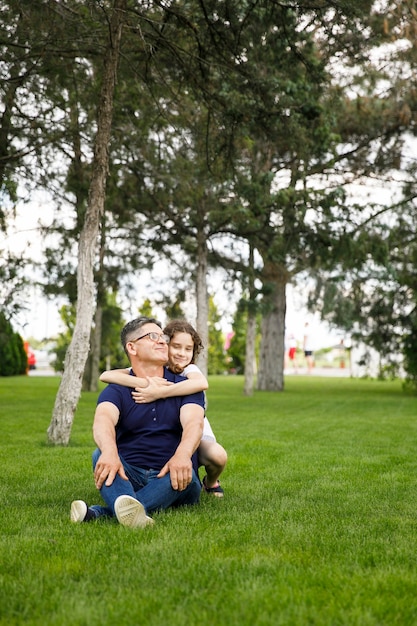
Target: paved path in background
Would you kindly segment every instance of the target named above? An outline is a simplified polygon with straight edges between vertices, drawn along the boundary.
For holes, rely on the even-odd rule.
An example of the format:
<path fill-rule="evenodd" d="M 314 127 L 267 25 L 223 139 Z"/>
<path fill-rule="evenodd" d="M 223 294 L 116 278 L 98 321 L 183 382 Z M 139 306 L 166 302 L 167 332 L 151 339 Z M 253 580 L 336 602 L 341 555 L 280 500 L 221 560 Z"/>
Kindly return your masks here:
<path fill-rule="evenodd" d="M 57 374 L 52 368 L 41 367 L 34 370 L 30 370 L 29 372 L 29 376 L 31 377 L 42 376 L 61 376 L 61 374 Z"/>
<path fill-rule="evenodd" d="M 309 376 L 332 377 L 340 377 L 347 378 L 351 377 L 351 373 L 349 368 L 324 368 L 314 367 L 311 374 L 308 374 L 306 368 L 299 368 L 297 375 L 293 370 L 289 369 L 284 371 L 284 376 Z"/>

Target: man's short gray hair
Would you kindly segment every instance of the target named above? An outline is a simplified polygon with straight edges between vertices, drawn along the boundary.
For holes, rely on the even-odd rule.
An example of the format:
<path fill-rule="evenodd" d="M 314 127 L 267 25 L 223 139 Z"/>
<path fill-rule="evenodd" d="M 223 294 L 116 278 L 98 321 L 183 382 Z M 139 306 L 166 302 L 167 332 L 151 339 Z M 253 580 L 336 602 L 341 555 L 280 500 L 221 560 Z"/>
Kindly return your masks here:
<path fill-rule="evenodd" d="M 151 323 L 155 324 L 162 328 L 162 326 L 160 322 L 154 318 L 147 317 L 141 316 L 127 323 L 124 327 L 121 332 L 121 341 L 124 351 L 128 355 L 126 347 L 127 343 L 134 340 L 138 338 L 138 332 L 142 326 Z"/>

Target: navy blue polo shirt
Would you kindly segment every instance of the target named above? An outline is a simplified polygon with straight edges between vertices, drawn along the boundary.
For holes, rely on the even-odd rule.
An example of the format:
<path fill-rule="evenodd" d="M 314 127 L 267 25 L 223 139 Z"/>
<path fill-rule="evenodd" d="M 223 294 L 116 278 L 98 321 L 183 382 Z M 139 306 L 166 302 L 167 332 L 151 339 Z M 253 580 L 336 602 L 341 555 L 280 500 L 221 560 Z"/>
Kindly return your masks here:
<path fill-rule="evenodd" d="M 179 418 L 181 407 L 187 404 L 196 404 L 204 408 L 204 396 L 203 392 L 182 396 L 160 399 L 153 402 L 141 404 L 135 403 L 131 396 L 132 388 L 114 384 L 110 384 L 100 393 L 97 403 L 111 402 L 119 409 L 119 418 L 116 428 L 116 442 L 120 454 L 126 462 L 144 469 L 153 469 L 159 471 L 174 454 L 180 442 L 182 434 L 182 428 Z M 173 373 L 164 366 L 164 378 L 175 383 L 186 380 L 184 377 Z M 195 453 L 193 460 L 193 468 L 197 471 L 198 464 Z"/>

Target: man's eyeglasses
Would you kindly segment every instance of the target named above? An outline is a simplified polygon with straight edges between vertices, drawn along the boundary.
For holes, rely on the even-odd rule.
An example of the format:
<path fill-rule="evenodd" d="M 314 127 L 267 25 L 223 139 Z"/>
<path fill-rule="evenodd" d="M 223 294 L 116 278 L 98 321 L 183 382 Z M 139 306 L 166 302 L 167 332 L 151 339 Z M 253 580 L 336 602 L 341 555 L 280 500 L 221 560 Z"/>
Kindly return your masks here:
<path fill-rule="evenodd" d="M 141 336 L 134 340 L 132 340 L 132 344 L 133 343 L 148 336 L 151 341 L 156 343 L 162 340 L 164 343 L 168 344 L 170 340 L 169 336 L 165 334 L 161 334 L 154 332 L 150 332 L 146 334 Z"/>

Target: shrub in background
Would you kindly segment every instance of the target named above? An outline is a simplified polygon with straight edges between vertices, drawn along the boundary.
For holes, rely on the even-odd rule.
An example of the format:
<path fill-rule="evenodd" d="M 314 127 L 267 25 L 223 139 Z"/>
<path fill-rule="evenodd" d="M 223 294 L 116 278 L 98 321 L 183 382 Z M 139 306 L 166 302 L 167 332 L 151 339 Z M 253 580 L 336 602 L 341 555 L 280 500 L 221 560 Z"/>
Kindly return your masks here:
<path fill-rule="evenodd" d="M 18 333 L 14 332 L 10 323 L 3 312 L 0 312 L 0 376 L 9 376 L 22 375 L 27 373 L 28 361 L 22 338 Z"/>

